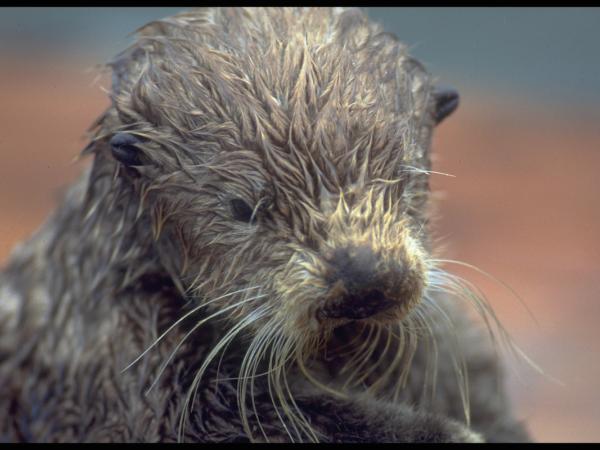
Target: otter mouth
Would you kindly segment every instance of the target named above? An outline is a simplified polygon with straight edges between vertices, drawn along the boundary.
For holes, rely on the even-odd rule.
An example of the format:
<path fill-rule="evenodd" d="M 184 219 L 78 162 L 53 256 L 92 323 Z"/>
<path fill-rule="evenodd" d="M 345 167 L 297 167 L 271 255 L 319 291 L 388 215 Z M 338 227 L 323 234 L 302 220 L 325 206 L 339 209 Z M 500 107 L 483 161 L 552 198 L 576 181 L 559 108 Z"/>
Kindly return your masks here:
<path fill-rule="evenodd" d="M 399 301 L 388 298 L 380 289 L 374 289 L 370 291 L 362 294 L 348 294 L 340 298 L 332 299 L 328 300 L 319 310 L 319 317 L 322 319 L 342 319 L 359 320 L 368 318 L 387 310 L 401 306 Z"/>

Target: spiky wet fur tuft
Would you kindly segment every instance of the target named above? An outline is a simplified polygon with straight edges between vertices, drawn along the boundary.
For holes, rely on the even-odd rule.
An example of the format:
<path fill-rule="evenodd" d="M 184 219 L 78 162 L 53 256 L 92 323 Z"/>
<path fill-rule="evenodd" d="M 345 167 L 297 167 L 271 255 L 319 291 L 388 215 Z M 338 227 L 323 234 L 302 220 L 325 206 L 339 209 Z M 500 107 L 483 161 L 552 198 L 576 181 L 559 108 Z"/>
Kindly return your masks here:
<path fill-rule="evenodd" d="M 94 155 L 94 164 L 41 231 L 30 241 L 16 250 L 0 278 L 2 340 L 0 344 L 0 437 L 6 441 L 392 441 L 437 441 L 526 440 L 527 434 L 511 415 L 492 342 L 480 338 L 486 331 L 470 323 L 458 300 L 463 300 L 481 314 L 492 336 L 511 343 L 484 298 L 465 282 L 443 271 L 431 256 L 427 232 L 427 209 L 430 136 L 434 125 L 432 79 L 395 37 L 383 32 L 356 9 L 289 8 L 279 9 L 234 8 L 191 11 L 140 28 L 137 41 L 110 64 L 113 73 L 112 106 L 98 120 L 85 153 Z M 369 247 L 377 259 L 376 272 L 388 275 L 402 265 L 404 278 L 381 288 L 403 300 L 402 306 L 365 320 L 325 320 L 318 313 L 326 297 L 333 295 L 327 278 L 331 263 L 327 256 L 338 248 Z M 112 157 L 109 142 L 118 131 L 138 138 L 139 165 L 126 168 Z M 250 221 L 237 220 L 230 209 L 232 200 L 245 202 L 253 210 Z"/>

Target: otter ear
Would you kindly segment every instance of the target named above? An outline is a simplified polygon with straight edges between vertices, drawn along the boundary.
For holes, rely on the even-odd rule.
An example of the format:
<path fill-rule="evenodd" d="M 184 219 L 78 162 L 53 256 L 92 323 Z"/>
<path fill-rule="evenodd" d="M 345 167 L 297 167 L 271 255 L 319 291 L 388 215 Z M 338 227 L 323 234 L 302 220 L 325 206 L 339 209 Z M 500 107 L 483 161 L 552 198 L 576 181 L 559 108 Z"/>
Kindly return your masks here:
<path fill-rule="evenodd" d="M 457 109 L 459 102 L 459 94 L 455 89 L 448 87 L 436 87 L 434 91 L 434 114 L 433 112 L 434 120 L 436 125 L 443 121 L 447 117 Z"/>
<path fill-rule="evenodd" d="M 131 134 L 124 132 L 119 132 L 112 137 L 110 141 L 111 151 L 112 155 L 115 159 L 126 167 L 137 166 L 142 164 L 140 157 L 140 150 L 136 145 L 140 143 L 139 139 Z"/>

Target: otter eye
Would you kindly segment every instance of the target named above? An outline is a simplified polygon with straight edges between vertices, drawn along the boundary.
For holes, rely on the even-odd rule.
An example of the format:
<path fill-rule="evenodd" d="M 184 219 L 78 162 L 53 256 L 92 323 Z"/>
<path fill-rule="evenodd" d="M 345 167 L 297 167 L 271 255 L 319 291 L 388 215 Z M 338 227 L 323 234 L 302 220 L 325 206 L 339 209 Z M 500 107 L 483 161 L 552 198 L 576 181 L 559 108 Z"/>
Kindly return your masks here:
<path fill-rule="evenodd" d="M 138 138 L 130 134 L 121 132 L 123 133 L 118 133 L 113 136 L 110 141 L 112 156 L 126 167 L 141 165 L 140 152 L 136 145 L 139 143 Z"/>
<path fill-rule="evenodd" d="M 459 103 L 459 94 L 455 89 L 448 87 L 443 88 L 439 87 L 435 89 L 434 94 L 435 103 L 434 118 L 435 123 L 438 124 L 455 111 Z"/>
<path fill-rule="evenodd" d="M 253 209 L 244 201 L 240 199 L 233 199 L 230 203 L 233 216 L 236 220 L 249 223 L 253 220 Z"/>

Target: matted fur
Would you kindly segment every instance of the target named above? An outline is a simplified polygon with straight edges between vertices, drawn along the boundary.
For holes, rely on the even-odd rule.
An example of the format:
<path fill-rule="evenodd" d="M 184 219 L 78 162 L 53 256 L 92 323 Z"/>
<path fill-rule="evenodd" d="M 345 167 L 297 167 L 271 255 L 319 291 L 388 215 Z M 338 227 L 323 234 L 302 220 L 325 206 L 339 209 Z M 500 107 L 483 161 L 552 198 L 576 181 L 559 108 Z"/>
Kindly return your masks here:
<path fill-rule="evenodd" d="M 438 441 L 523 440 L 528 436 L 510 412 L 496 355 L 486 330 L 472 323 L 459 301 L 464 300 L 493 322 L 488 305 L 465 283 L 438 268 L 428 243 L 427 212 L 430 137 L 434 123 L 433 81 L 422 66 L 407 54 L 405 46 L 354 9 L 292 8 L 279 9 L 235 8 L 201 10 L 181 14 L 143 26 L 134 45 L 113 60 L 112 106 L 97 121 L 91 142 L 84 153 L 94 155 L 93 167 L 69 193 L 62 205 L 34 238 L 17 249 L 0 277 L 1 326 L 0 357 L 0 435 L 4 441 Z M 395 307 L 362 321 L 331 317 L 347 289 L 331 269 L 337 250 L 371 248 L 380 291 L 397 302 Z M 139 138 L 139 165 L 127 168 L 112 157 L 109 140 L 120 131 Z M 230 201 L 243 201 L 254 210 L 250 221 L 235 220 Z"/>

